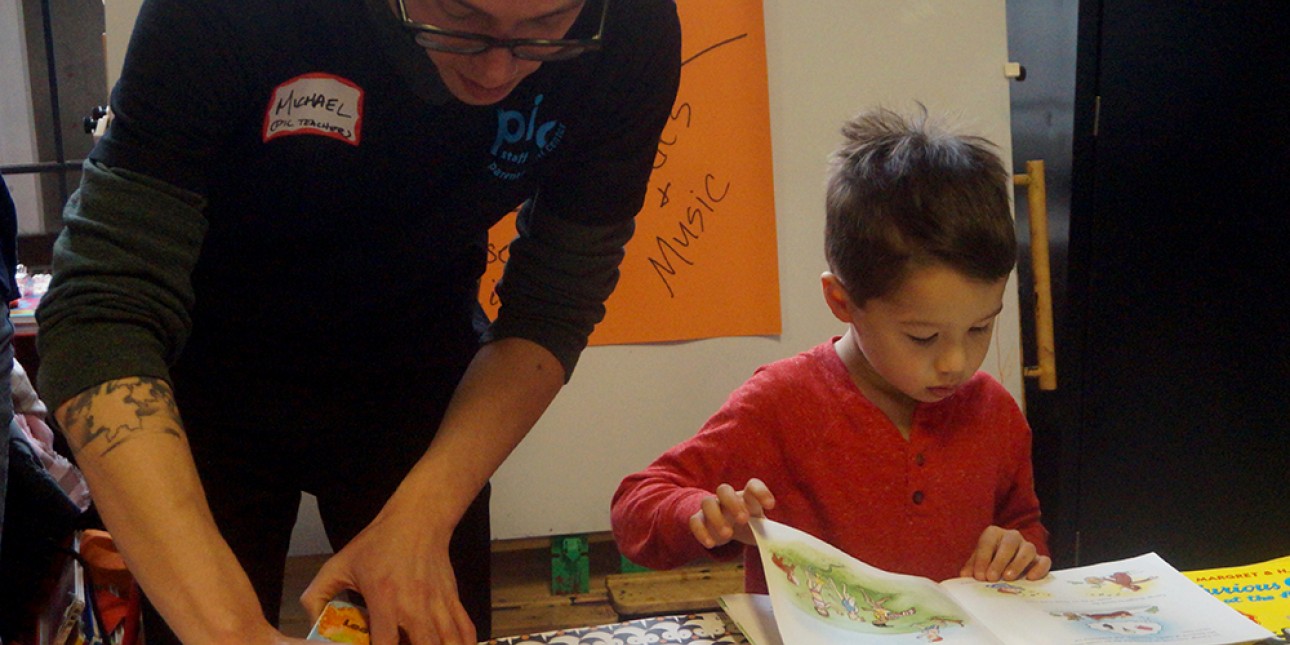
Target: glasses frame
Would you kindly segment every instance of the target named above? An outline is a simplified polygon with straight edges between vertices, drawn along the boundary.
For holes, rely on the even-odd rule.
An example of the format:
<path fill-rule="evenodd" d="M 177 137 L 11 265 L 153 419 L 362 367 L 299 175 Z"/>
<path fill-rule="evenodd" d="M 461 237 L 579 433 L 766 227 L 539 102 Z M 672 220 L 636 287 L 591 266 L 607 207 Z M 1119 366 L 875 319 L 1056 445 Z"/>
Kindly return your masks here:
<path fill-rule="evenodd" d="M 479 55 L 496 48 L 504 48 L 509 50 L 512 56 L 519 59 L 543 62 L 549 62 L 572 59 L 588 51 L 599 51 L 603 46 L 602 39 L 610 0 L 601 0 L 602 9 L 597 32 L 589 38 L 579 39 L 500 39 L 484 34 L 451 30 L 412 20 L 408 17 L 405 0 L 398 0 L 398 6 L 403 27 L 418 34 L 424 34 L 458 38 L 478 44 L 477 48 L 464 49 L 435 47 L 417 38 L 418 45 L 431 50 L 450 54 L 469 55 Z M 575 52 L 567 56 L 550 58 L 533 57 L 515 49 L 524 46 L 575 48 Z"/>

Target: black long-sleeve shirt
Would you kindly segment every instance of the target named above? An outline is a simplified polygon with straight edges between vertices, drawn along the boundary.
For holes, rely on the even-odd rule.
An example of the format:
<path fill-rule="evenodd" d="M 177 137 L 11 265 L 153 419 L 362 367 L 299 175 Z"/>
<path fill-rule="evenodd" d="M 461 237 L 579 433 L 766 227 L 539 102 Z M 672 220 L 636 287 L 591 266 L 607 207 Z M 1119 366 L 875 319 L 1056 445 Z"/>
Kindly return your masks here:
<path fill-rule="evenodd" d="M 148 0 L 142 9 L 112 101 L 113 123 L 87 161 L 82 185 L 65 210 L 65 229 L 55 248 L 54 278 L 39 310 L 42 393 L 52 406 L 97 383 L 134 374 L 167 378 L 176 363 L 184 372 L 258 379 L 352 377 L 376 370 L 415 377 L 430 370 L 458 370 L 479 343 L 478 279 L 484 270 L 488 228 L 517 205 L 526 204 L 499 291 L 503 307 L 482 338 L 527 337 L 552 351 L 570 373 L 617 280 L 617 267 L 641 206 L 657 144 L 679 81 L 679 26 L 671 0 L 613 3 L 605 29 L 605 49 L 569 61 L 545 64 L 496 106 L 472 107 L 449 98 L 430 63 L 380 0 L 323 0 L 302 6 L 282 0 Z M 593 12 L 584 12 L 570 35 L 594 32 Z"/>

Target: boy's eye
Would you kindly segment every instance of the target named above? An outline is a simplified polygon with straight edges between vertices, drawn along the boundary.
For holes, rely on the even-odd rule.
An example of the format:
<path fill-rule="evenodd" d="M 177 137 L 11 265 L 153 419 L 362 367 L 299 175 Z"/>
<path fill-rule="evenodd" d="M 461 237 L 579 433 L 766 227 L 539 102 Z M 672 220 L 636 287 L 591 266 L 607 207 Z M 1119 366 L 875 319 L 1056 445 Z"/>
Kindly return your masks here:
<path fill-rule="evenodd" d="M 978 333 L 989 332 L 992 326 L 992 323 L 986 323 L 988 324 L 972 327 L 970 329 L 971 332 Z"/>
<path fill-rule="evenodd" d="M 937 336 L 935 333 L 931 335 L 926 337 L 920 337 L 912 335 L 908 335 L 909 338 L 916 343 L 925 345 L 930 344 L 935 340 Z"/>

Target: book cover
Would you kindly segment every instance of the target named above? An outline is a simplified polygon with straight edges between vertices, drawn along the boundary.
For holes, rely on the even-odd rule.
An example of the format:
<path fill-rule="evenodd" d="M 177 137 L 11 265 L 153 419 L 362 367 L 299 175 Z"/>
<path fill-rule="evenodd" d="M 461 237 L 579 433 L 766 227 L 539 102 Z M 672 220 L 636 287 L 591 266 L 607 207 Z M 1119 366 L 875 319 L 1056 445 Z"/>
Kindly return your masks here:
<path fill-rule="evenodd" d="M 930 643 L 1000 645 L 1091 645 L 1103 643 L 1187 643 L 1193 645 L 1229 645 L 1262 641 L 1274 635 L 1219 601 L 1154 554 L 1054 572 L 1041 581 L 985 582 L 963 577 L 936 583 L 925 578 L 895 574 L 876 569 L 801 531 L 767 520 L 755 519 L 752 524 L 766 570 L 770 603 L 745 595 L 722 597 L 728 613 L 753 644 Z M 755 634 L 771 633 L 763 641 Z"/>
<path fill-rule="evenodd" d="M 1191 571 L 1184 571 L 1184 575 L 1228 606 L 1275 633 L 1283 639 L 1290 640 L 1290 555 L 1280 558 L 1248 565 Z"/>
<path fill-rule="evenodd" d="M 332 600 L 327 604 L 307 637 L 307 640 L 338 643 L 348 643 L 358 645 L 368 645 L 370 641 L 368 631 L 366 609 L 358 605 L 340 600 Z"/>
<path fill-rule="evenodd" d="M 545 633 L 503 637 L 481 642 L 480 645 L 605 645 L 609 643 L 671 643 L 675 645 L 748 645 L 748 641 L 716 613 L 701 613 L 638 619 L 614 624 L 582 628 L 553 630 Z M 306 640 L 367 645 L 369 641 L 366 610 L 362 606 L 339 600 L 333 600 L 327 604 Z"/>
<path fill-rule="evenodd" d="M 592 627 L 553 630 L 543 633 L 501 637 L 481 643 L 479 645 L 637 645 L 655 644 L 680 645 L 748 645 L 748 641 L 716 612 L 651 617 Z"/>

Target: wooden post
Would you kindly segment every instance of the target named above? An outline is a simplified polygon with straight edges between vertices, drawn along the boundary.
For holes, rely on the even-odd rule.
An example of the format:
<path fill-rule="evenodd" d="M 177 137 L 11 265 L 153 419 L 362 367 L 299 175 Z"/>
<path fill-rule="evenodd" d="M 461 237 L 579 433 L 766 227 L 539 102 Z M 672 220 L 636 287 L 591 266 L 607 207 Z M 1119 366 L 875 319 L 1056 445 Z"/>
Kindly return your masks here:
<path fill-rule="evenodd" d="M 1035 297 L 1035 325 L 1038 365 L 1026 367 L 1023 371 L 1024 377 L 1038 377 L 1039 389 L 1047 391 L 1056 390 L 1057 382 L 1048 229 L 1044 164 L 1042 160 L 1026 161 L 1026 174 L 1014 175 L 1014 185 L 1026 187 L 1031 251 L 1031 264 Z"/>

